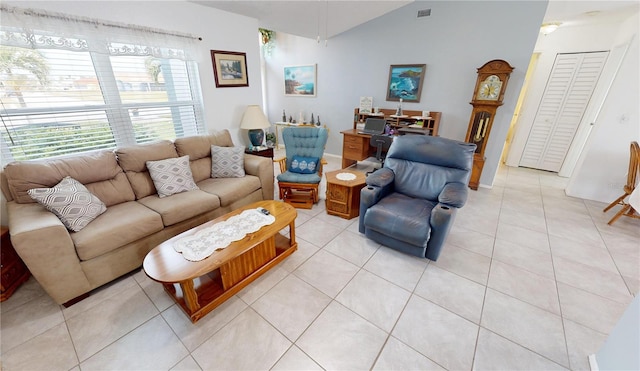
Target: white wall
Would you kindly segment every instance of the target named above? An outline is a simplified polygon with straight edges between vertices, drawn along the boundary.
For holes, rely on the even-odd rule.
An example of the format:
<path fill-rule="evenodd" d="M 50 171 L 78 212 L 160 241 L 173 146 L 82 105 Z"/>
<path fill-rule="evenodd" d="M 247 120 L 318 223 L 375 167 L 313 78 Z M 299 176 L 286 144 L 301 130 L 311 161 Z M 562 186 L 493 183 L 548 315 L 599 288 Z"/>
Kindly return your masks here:
<path fill-rule="evenodd" d="M 192 3 L 178 0 L 174 1 L 27 1 L 4 2 L 9 6 L 38 9 L 100 19 L 114 22 L 138 25 L 191 34 L 202 37 L 199 69 L 204 105 L 207 130 L 210 132 L 216 130 L 229 129 L 236 145 L 248 145 L 247 133 L 239 130 L 239 126 L 245 107 L 250 104 L 262 104 L 262 95 L 257 20 L 255 19 L 217 10 Z M 221 50 L 243 52 L 247 53 L 247 66 L 250 87 L 216 88 L 210 54 L 210 50 Z M 0 199 L 0 223 L 7 226 L 6 202 L 3 195 Z"/>
<path fill-rule="evenodd" d="M 599 370 L 640 370 L 640 357 L 639 353 L 640 345 L 640 297 L 637 295 L 627 308 L 618 322 L 608 336 L 604 343 L 595 355 L 595 359 Z"/>
<path fill-rule="evenodd" d="M 314 41 L 277 32 L 275 49 L 266 62 L 269 117 L 272 122 L 281 120 L 282 109 L 294 116 L 302 110 L 307 116 L 312 112 L 321 116 L 322 122 L 330 128 L 330 138 L 325 152 L 340 156 L 342 151 L 341 131 L 352 127 L 354 108 L 358 106 L 360 96 L 373 96 L 375 106 L 394 109 L 398 103 L 385 101 L 390 64 L 426 64 L 426 73 L 420 103 L 404 103 L 404 109 L 443 111 L 440 129 L 440 136 L 461 140 L 465 137 L 471 111 L 470 103 L 477 76 L 477 68 L 493 59 L 504 59 L 515 67 L 508 85 L 503 106 L 498 111 L 486 151 L 487 159 L 481 180 L 481 184 L 490 184 L 495 174 L 512 115 L 546 8 L 546 2 L 538 1 L 417 1 L 328 40 L 328 47 Z M 283 66 L 318 63 L 317 97 L 284 97 Z M 432 8 L 431 17 L 417 19 L 417 10 Z"/>
<path fill-rule="evenodd" d="M 621 194 L 622 186 L 625 182 L 629 155 L 629 142 L 640 137 L 640 126 L 638 118 L 638 87 L 640 67 L 638 57 L 638 15 L 636 7 L 635 13 L 631 11 L 624 22 L 614 20 L 577 27 L 561 27 L 552 34 L 540 37 L 534 49 L 540 56 L 516 125 L 513 141 L 506 161 L 509 166 L 518 166 L 528 136 L 540 101 L 557 53 L 565 53 L 613 50 L 621 45 L 631 43 L 629 48 L 599 113 L 597 109 L 602 100 L 593 99 L 587 109 L 578 133 L 590 136 L 574 169 L 566 191 L 567 195 L 606 202 L 610 202 Z M 608 89 L 609 82 L 601 80 L 597 89 Z M 618 63 L 611 58 L 612 52 L 608 63 Z M 589 128 L 590 122 L 595 122 L 595 127 Z M 605 69 L 617 67 L 609 65 Z"/>
<path fill-rule="evenodd" d="M 623 25 L 615 40 L 615 44 L 630 43 L 629 47 L 603 106 L 601 113 L 596 122 L 566 189 L 566 193 L 571 196 L 609 203 L 623 194 L 623 187 L 626 183 L 629 161 L 629 149 L 631 140 L 640 142 L 640 122 L 638 102 L 640 102 L 640 52 L 638 42 L 639 19 L 637 13 Z"/>

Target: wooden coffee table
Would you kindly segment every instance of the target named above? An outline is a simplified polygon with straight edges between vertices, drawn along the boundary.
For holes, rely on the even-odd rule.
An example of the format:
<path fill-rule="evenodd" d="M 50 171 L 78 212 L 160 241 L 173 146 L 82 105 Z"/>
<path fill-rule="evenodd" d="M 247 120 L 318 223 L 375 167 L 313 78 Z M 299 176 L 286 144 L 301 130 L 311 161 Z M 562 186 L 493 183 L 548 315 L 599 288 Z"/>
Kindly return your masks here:
<path fill-rule="evenodd" d="M 190 319 L 194 323 L 294 252 L 297 248 L 295 237 L 295 221 L 297 214 L 296 209 L 287 203 L 276 201 L 261 201 L 249 205 L 182 233 L 162 243 L 149 252 L 143 262 L 144 271 L 152 279 L 163 284 L 166 292 L 179 304 Z M 224 249 L 215 251 L 211 256 L 196 262 L 186 260 L 181 253 L 175 251 L 174 244 L 177 240 L 194 234 L 241 213 L 245 210 L 259 207 L 267 209 L 276 218 L 272 224 L 264 226 L 256 232 L 247 234 L 243 239 L 232 243 Z M 283 228 L 289 226 L 289 239 L 279 233 Z"/>

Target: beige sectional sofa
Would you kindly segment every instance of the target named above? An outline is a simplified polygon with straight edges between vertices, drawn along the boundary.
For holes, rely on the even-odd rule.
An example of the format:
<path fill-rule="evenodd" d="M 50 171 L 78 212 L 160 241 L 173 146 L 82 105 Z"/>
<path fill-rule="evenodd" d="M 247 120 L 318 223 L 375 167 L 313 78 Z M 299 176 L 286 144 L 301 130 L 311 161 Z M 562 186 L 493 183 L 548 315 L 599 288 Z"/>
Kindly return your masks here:
<path fill-rule="evenodd" d="M 10 233 L 13 245 L 36 279 L 53 299 L 60 304 L 68 303 L 98 287 L 140 267 L 147 252 L 160 243 L 180 233 L 249 203 L 273 198 L 274 190 L 273 165 L 271 159 L 252 155 L 243 155 L 245 176 L 230 178 L 212 178 L 211 146 L 232 147 L 233 143 L 227 130 L 210 135 L 191 137 L 121 148 L 114 151 L 107 150 L 57 159 L 12 163 L 6 166 L 2 174 L 2 190 L 6 198 Z M 80 182 L 106 205 L 106 211 L 78 232 L 70 232 L 57 216 L 33 200 L 27 192 L 31 188 L 54 187 L 67 175 Z M 181 157 L 189 154 L 191 172 L 199 189 L 175 194 L 164 198 L 159 197 L 145 164 L 150 161 Z"/>

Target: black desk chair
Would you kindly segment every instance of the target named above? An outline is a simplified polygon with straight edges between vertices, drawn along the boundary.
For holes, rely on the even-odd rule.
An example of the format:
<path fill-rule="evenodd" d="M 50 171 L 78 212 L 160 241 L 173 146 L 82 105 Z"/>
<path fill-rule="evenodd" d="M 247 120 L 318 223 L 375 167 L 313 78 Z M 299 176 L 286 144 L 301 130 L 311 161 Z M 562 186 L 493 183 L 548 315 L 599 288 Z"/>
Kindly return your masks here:
<path fill-rule="evenodd" d="M 381 169 L 384 165 L 384 160 L 387 152 L 393 140 L 390 136 L 386 135 L 372 135 L 370 141 L 370 145 L 376 148 L 376 159 L 381 163 Z M 371 171 L 366 174 L 371 173 L 376 170 Z"/>

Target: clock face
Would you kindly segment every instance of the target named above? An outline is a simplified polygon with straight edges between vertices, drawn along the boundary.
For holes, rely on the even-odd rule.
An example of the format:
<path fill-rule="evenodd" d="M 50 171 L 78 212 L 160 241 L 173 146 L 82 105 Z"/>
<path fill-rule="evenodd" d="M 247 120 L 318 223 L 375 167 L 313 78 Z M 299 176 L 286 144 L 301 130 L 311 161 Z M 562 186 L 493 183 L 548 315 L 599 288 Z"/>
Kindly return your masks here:
<path fill-rule="evenodd" d="M 499 77 L 495 75 L 491 75 L 481 82 L 477 95 L 477 99 L 486 100 L 498 100 L 502 86 L 502 81 L 500 81 Z"/>

